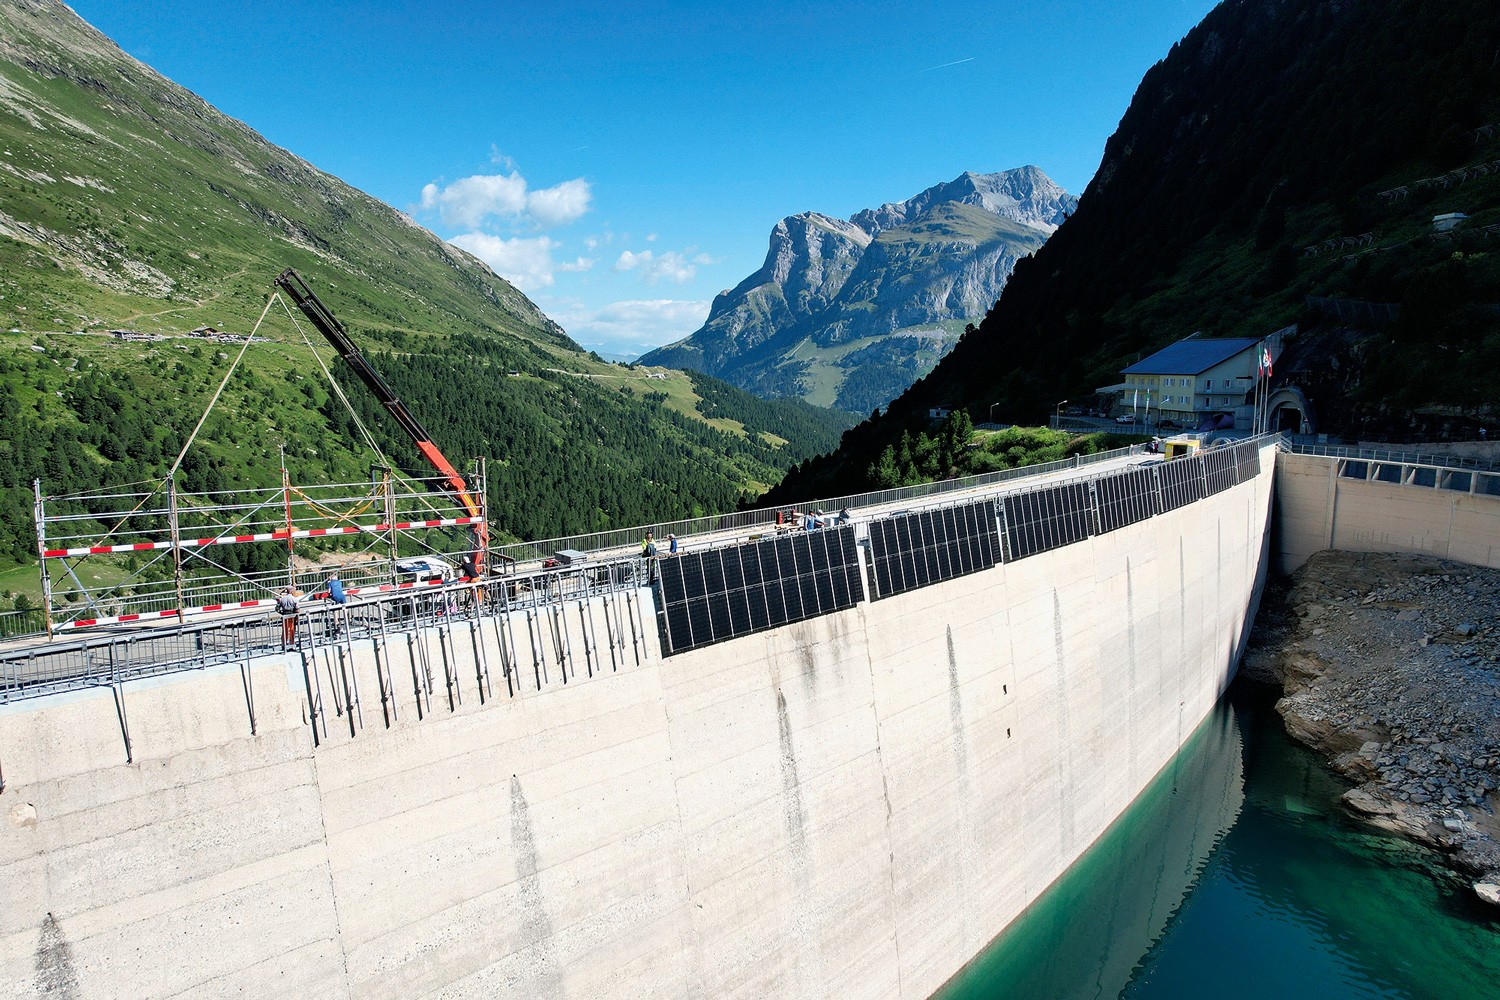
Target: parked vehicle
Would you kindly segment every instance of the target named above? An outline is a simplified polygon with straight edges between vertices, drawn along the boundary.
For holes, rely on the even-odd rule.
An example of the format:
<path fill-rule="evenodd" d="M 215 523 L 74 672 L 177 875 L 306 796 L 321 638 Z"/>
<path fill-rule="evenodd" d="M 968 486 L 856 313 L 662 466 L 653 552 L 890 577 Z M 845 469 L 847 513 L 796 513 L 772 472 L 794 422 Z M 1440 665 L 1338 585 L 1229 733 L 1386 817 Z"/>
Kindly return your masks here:
<path fill-rule="evenodd" d="M 432 555 L 398 560 L 394 566 L 398 582 L 447 582 L 458 578 L 458 571 L 450 562 Z"/>

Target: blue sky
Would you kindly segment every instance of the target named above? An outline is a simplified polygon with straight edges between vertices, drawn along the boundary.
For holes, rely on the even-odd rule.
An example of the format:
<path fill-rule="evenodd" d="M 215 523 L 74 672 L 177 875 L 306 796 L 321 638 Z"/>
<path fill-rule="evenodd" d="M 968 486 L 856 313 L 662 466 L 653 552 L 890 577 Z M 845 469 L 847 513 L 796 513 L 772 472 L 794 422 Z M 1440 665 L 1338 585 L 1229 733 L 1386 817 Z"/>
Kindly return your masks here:
<path fill-rule="evenodd" d="M 907 197 L 968 170 L 988 173 L 1034 163 L 1070 192 L 1081 193 L 1144 72 L 1213 7 L 1209 0 L 1039 0 L 1031 2 L 722 3 L 420 3 L 69 0 L 76 12 L 141 60 L 315 165 L 401 210 L 491 263 L 583 344 L 606 353 L 635 354 L 686 335 L 702 324 L 713 296 L 761 266 L 772 226 L 781 218 L 808 209 L 839 217 Z"/>

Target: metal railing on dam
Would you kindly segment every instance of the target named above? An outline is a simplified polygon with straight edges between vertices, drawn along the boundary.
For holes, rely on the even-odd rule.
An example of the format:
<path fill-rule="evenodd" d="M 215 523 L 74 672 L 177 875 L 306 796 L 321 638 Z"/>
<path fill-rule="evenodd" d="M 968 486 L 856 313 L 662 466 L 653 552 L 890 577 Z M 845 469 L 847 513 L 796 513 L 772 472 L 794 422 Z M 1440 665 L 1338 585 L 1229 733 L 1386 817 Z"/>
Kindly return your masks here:
<path fill-rule="evenodd" d="M 254 658 L 294 648 L 308 657 L 313 650 L 436 630 L 442 643 L 431 663 L 406 639 L 417 696 L 431 700 L 438 666 L 449 698 L 453 698 L 454 642 L 473 645 L 463 658 L 485 698 L 497 686 L 475 630 L 488 629 L 499 656 L 498 675 L 513 696 L 525 674 L 537 690 L 551 681 L 549 663 L 564 684 L 581 665 L 587 673 L 639 661 L 645 631 L 655 630 L 667 655 L 852 607 L 1085 540 L 1211 496 L 1260 473 L 1259 448 L 1278 436 L 1267 435 L 1167 463 L 1153 460 L 1123 469 L 1094 470 L 1102 463 L 1142 454 L 1134 448 L 934 484 L 836 498 L 822 504 L 860 508 L 855 524 L 814 531 L 774 523 L 734 524 L 728 532 L 714 519 L 696 519 L 691 551 L 653 562 L 625 554 L 527 574 L 361 598 L 346 606 L 320 602 L 299 610 L 290 644 L 275 613 L 167 625 L 122 627 L 52 643 L 0 651 L 0 703 L 212 666 L 247 665 Z M 593 599 L 605 599 L 604 629 L 582 622 L 583 649 L 570 648 L 562 618 Z M 601 547 L 633 545 L 642 528 L 587 537 Z M 635 593 L 652 589 L 656 621 L 648 624 Z M 336 715 L 356 698 L 330 679 Z M 324 695 L 309 681 L 307 698 L 318 716 Z M 1060 480 L 1034 481 L 1058 473 L 1075 473 Z"/>
<path fill-rule="evenodd" d="M 0 651 L 0 703 L 93 687 L 116 686 L 126 681 L 215 666 L 248 664 L 253 658 L 284 652 L 308 653 L 321 647 L 435 629 L 445 638 L 441 659 L 446 674 L 455 629 L 471 629 L 482 621 L 510 628 L 509 634 L 497 632 L 503 678 L 513 694 L 525 667 L 529 665 L 540 688 L 548 659 L 537 643 L 563 641 L 554 619 L 566 603 L 619 597 L 647 586 L 646 567 L 637 559 L 619 559 L 537 573 L 364 598 L 344 605 L 325 600 L 304 603 L 294 616 L 237 616 L 180 625 L 128 626 L 54 642 Z M 590 644 L 583 657 L 591 674 L 607 649 L 612 665 L 619 667 L 630 635 L 633 660 L 639 662 L 641 625 L 635 606 L 614 604 L 605 619 L 604 641 Z M 525 620 L 526 646 L 517 643 L 512 613 Z M 561 682 L 567 683 L 570 657 L 553 650 L 553 662 L 562 664 Z M 430 692 L 433 682 L 432 665 L 426 665 L 419 685 Z M 489 676 L 480 678 L 484 691 L 492 688 Z"/>
<path fill-rule="evenodd" d="M 905 503 L 952 494 L 1037 476 L 1077 469 L 1146 453 L 1146 445 L 1137 445 L 1086 455 L 1078 455 L 1055 461 L 928 483 L 806 501 L 795 504 L 655 523 L 648 526 L 639 526 L 493 547 L 492 550 L 520 563 L 547 557 L 560 550 L 573 549 L 590 552 L 613 550 L 638 545 L 643 531 L 648 527 L 660 538 L 670 533 L 685 537 L 732 530 L 754 531 L 776 527 L 778 515 L 787 508 L 828 511 Z"/>
<path fill-rule="evenodd" d="M 0 612 L 0 642 L 151 620 L 176 624 L 225 610 L 269 609 L 277 591 L 288 584 L 307 592 L 319 591 L 331 568 L 318 562 L 268 570 L 271 546 L 291 548 L 293 538 L 317 542 L 359 535 L 363 549 L 356 560 L 342 560 L 336 569 L 346 590 L 383 590 L 402 577 L 403 558 L 443 555 L 456 567 L 463 557 L 441 546 L 443 533 L 473 522 L 466 512 L 429 495 L 423 486 L 382 470 L 375 484 L 285 485 L 281 488 L 169 494 L 164 500 L 145 493 L 105 491 L 46 497 L 36 482 L 37 547 L 43 555 L 42 605 L 21 611 Z M 578 549 L 598 557 L 630 555 L 647 528 L 684 537 L 738 532 L 742 537 L 772 528 L 779 519 L 778 509 L 768 508 L 489 547 L 490 567 L 508 573 L 540 568 L 559 552 Z M 1078 469 L 1140 453 L 1139 446 L 963 478 L 820 500 L 796 505 L 807 510 L 917 502 L 1033 476 Z M 236 570 L 212 552 L 227 545 L 261 550 L 242 553 Z"/>
<path fill-rule="evenodd" d="M 1285 446 L 1290 453 L 1335 459 L 1338 478 L 1420 487 L 1486 496 L 1500 497 L 1500 465 L 1444 454 L 1382 449 L 1321 445 L 1294 444 Z"/>

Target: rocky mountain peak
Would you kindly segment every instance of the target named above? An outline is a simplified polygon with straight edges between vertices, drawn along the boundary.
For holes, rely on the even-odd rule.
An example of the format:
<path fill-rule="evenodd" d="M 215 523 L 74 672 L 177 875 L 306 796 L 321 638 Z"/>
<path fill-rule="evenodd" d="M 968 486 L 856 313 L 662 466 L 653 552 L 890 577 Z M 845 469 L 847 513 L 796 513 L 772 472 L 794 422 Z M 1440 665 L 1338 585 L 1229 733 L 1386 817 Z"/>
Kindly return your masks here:
<path fill-rule="evenodd" d="M 1006 171 L 985 174 L 966 171 L 951 181 L 933 186 L 903 202 L 883 204 L 879 209 L 861 211 L 850 218 L 853 223 L 873 236 L 885 230 L 911 224 L 940 204 L 953 203 L 973 205 L 1006 219 L 1051 234 L 1076 207 L 1077 199 L 1063 190 L 1035 165 L 1028 165 Z"/>
<path fill-rule="evenodd" d="M 644 355 L 642 363 L 695 368 L 765 396 L 799 395 L 817 403 L 862 413 L 883 404 L 924 373 L 957 340 L 966 322 L 981 317 L 993 303 L 1017 260 L 1038 248 L 1077 203 L 1034 165 L 997 173 L 966 172 L 903 201 L 860 212 L 846 221 L 810 211 L 786 217 L 773 226 L 764 263 L 757 271 L 715 298 L 704 326 L 685 339 Z"/>

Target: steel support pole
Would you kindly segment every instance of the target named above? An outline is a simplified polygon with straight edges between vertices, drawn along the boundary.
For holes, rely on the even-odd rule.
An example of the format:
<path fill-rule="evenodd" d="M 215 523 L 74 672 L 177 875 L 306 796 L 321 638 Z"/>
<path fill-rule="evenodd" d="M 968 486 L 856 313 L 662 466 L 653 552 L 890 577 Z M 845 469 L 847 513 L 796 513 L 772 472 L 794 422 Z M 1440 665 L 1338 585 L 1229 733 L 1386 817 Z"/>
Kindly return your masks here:
<path fill-rule="evenodd" d="M 52 598 L 49 574 L 45 557 L 45 516 L 44 501 L 40 487 L 40 478 L 35 478 L 34 483 L 34 514 L 42 598 L 42 607 L 47 635 L 50 641 L 54 636 L 52 610 Z"/>
<path fill-rule="evenodd" d="M 185 621 L 184 609 L 185 605 L 182 574 L 182 551 L 180 543 L 180 533 L 175 479 L 168 479 L 168 489 L 170 537 L 174 562 L 174 578 L 177 603 L 176 612 L 180 623 Z"/>

